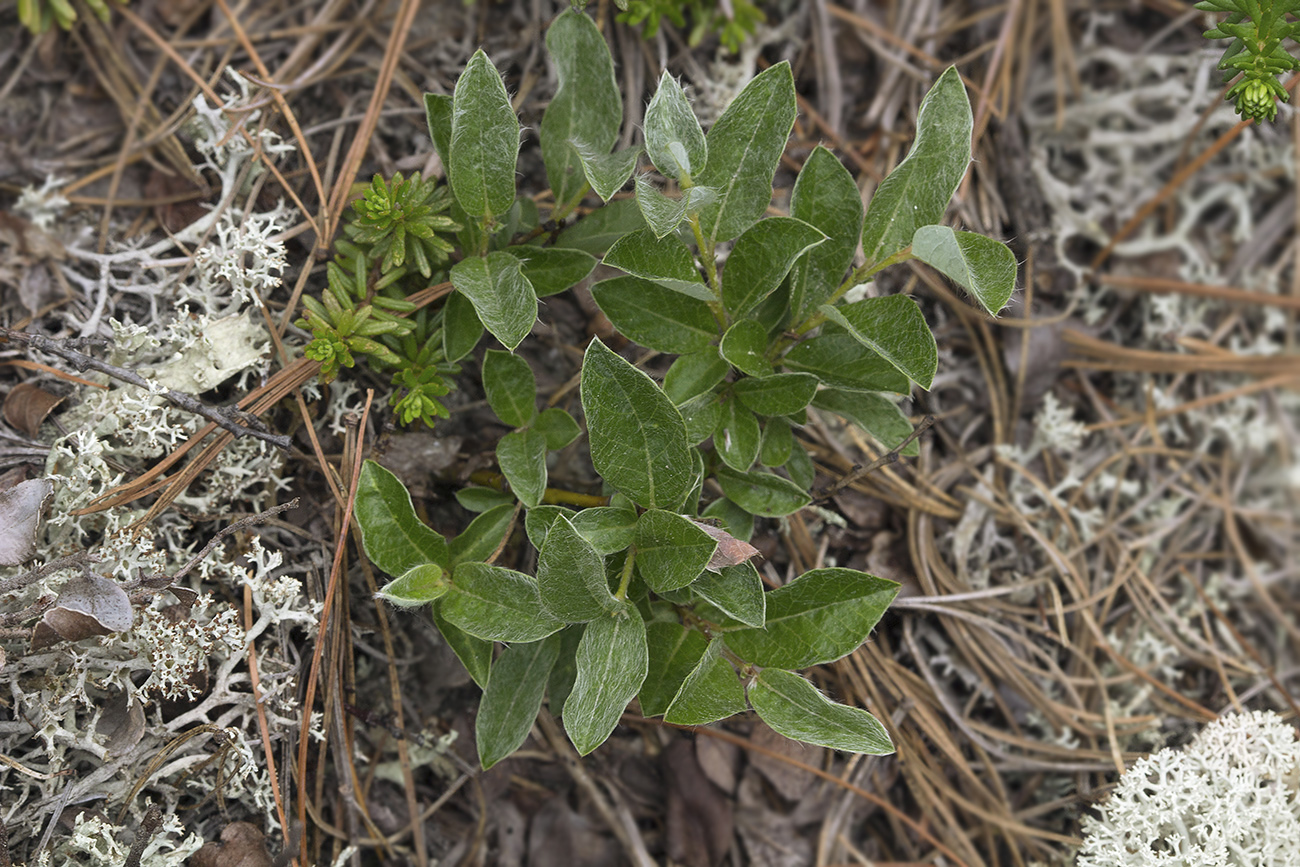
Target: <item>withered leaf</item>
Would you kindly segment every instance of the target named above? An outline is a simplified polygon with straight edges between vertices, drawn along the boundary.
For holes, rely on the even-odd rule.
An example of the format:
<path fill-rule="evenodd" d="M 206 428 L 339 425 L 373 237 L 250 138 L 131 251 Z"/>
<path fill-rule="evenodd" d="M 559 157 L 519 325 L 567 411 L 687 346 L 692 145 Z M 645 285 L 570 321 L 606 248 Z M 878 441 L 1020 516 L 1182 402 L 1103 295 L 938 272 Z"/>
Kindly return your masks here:
<path fill-rule="evenodd" d="M 725 530 L 707 523 L 692 519 L 690 520 L 718 543 L 714 554 L 705 568 L 716 572 L 723 568 L 741 564 L 760 552 L 757 548 L 733 536 Z"/>
<path fill-rule="evenodd" d="M 5 397 L 3 405 L 4 418 L 10 425 L 30 438 L 34 439 L 38 437 L 41 424 L 52 409 L 61 402 L 62 398 L 52 394 L 29 382 L 23 382 L 13 387 Z"/>
<path fill-rule="evenodd" d="M 248 822 L 232 822 L 221 831 L 221 843 L 209 841 L 189 859 L 192 867 L 272 867 L 272 860 L 265 847 L 265 836 L 260 829 Z"/>
<path fill-rule="evenodd" d="M 23 564 L 35 555 L 36 534 L 41 516 L 53 494 L 53 484 L 47 479 L 30 479 L 0 492 L 0 566 L 15 566 Z"/>
<path fill-rule="evenodd" d="M 57 643 L 62 640 L 72 641 L 129 630 L 132 624 L 132 612 L 129 597 L 119 585 L 109 579 L 92 573 L 71 579 L 63 587 L 53 607 L 46 612 L 33 631 L 31 649 L 35 651 Z"/>
<path fill-rule="evenodd" d="M 145 730 L 145 715 L 142 703 L 136 698 L 121 692 L 107 700 L 95 728 L 97 736 L 101 739 L 105 748 L 110 756 L 121 756 L 133 749 L 140 742 Z"/>

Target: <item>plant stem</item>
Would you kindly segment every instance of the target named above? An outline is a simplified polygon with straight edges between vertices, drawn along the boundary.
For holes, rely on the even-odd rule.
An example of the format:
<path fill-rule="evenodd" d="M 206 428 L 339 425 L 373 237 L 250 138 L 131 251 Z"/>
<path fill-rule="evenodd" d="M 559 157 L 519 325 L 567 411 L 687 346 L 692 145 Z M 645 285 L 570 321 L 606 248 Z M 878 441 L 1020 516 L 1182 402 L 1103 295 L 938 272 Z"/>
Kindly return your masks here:
<path fill-rule="evenodd" d="M 725 311 L 722 304 L 722 298 L 715 257 L 715 247 L 711 242 L 707 242 L 704 238 L 697 213 L 689 213 L 687 217 L 697 244 L 700 255 L 705 267 L 708 284 L 715 300 L 708 302 L 711 310 L 720 327 L 725 331 L 727 326 Z"/>
<path fill-rule="evenodd" d="M 620 584 L 614 597 L 620 601 L 625 601 L 626 599 L 632 575 L 635 558 L 636 549 L 635 546 L 628 548 L 627 555 L 620 580 Z"/>

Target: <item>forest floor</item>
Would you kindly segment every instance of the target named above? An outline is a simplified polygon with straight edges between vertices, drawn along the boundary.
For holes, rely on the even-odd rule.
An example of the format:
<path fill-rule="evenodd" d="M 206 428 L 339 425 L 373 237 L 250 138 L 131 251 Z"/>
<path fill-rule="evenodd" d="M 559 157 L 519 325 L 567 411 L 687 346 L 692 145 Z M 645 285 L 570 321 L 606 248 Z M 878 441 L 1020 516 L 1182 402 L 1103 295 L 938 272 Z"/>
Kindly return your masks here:
<path fill-rule="evenodd" d="M 848 756 L 783 740 L 748 714 L 689 732 L 629 713 L 607 744 L 581 761 L 545 713 L 522 751 L 485 773 L 476 766 L 472 721 L 479 694 L 425 616 L 375 607 L 376 575 L 355 549 L 341 544 L 337 483 L 376 442 L 430 524 L 450 536 L 469 520 L 454 498 L 507 431 L 487 412 L 473 357 L 447 400 L 453 416 L 431 430 L 392 429 L 385 378 L 356 369 L 328 387 L 305 385 L 262 416 L 273 432 L 294 434 L 288 456 L 264 444 L 218 446 L 196 482 L 178 463 L 146 476 L 186 438 L 159 445 L 175 419 L 113 426 L 88 413 L 96 385 L 58 357 L 10 344 L 1 348 L 6 484 L 57 472 L 54 506 L 35 551 L 45 561 L 95 548 L 114 560 L 124 583 L 175 570 L 235 520 L 299 497 L 301 506 L 223 540 L 193 572 L 200 608 L 139 621 L 196 647 L 187 691 L 168 697 L 139 690 L 160 651 L 91 640 L 38 649 L 30 640 L 47 584 L 8 594 L 0 619 L 0 810 L 14 862 L 50 848 L 70 863 L 120 863 L 154 802 L 166 816 L 141 864 L 179 864 L 205 841 L 228 840 L 190 863 L 284 865 L 302 849 L 316 863 L 791 865 L 1068 865 L 1090 809 L 1141 754 L 1186 743 L 1203 723 L 1234 709 L 1272 708 L 1294 718 L 1300 673 L 1300 509 L 1295 160 L 1299 114 L 1284 106 L 1275 124 L 1241 124 L 1225 101 L 1204 14 L 1177 0 L 972 2 L 849 0 L 763 3 L 768 20 L 732 55 L 709 32 L 693 47 L 669 24 L 646 40 L 604 0 L 589 7 L 607 34 L 625 96 L 624 142 L 631 142 L 662 68 L 682 78 L 706 116 L 766 64 L 791 60 L 801 101 L 772 206 L 784 210 L 796 170 L 817 143 L 833 148 L 865 195 L 907 153 L 921 96 L 950 63 L 963 74 L 975 113 L 974 161 L 947 223 L 1007 241 L 1022 264 L 1014 305 L 992 320 L 925 266 L 893 268 L 877 286 L 919 300 L 941 348 L 935 386 L 904 405 L 913 418 L 936 417 L 919 454 L 866 476 L 821 508 L 758 523 L 754 541 L 773 580 L 831 561 L 902 582 L 904 588 L 866 646 L 811 675 L 826 692 L 880 716 L 898 747 L 895 756 Z M 324 286 L 325 232 L 370 176 L 442 171 L 427 133 L 422 93 L 450 93 L 465 61 L 481 45 L 502 72 L 525 129 L 519 190 L 541 196 L 547 186 L 533 134 L 556 84 L 541 40 L 565 0 L 323 0 L 319 3 L 136 0 L 99 21 L 85 6 L 75 29 L 34 38 L 1 6 L 0 134 L 0 314 L 6 327 L 66 339 L 117 333 L 117 363 L 166 365 L 151 339 L 183 356 L 185 310 L 221 307 L 233 336 L 271 325 L 286 355 L 207 359 L 193 390 L 215 405 L 240 399 L 301 353 L 294 303 Z M 543 398 L 573 408 L 582 346 L 608 327 L 584 288 L 545 300 L 529 358 Z M 217 207 L 281 266 L 243 311 L 202 279 L 201 244 L 167 241 Z M 281 141 L 224 178 L 196 150 L 195 100 L 211 115 L 222 101 Z M 827 414 L 801 430 L 824 482 L 881 456 L 878 446 Z M 136 480 L 135 499 L 106 512 L 76 514 L 99 493 Z M 252 624 L 260 611 L 251 653 L 223 650 L 221 631 Z M 240 583 L 247 553 L 265 567 L 257 604 Z M 550 483 L 590 486 L 562 457 Z M 367 387 L 379 390 L 366 431 L 355 430 Z M 301 711 L 310 681 L 316 718 L 305 740 Z M 106 831 L 76 835 L 78 814 L 103 819 Z M 78 500 L 59 494 L 92 465 Z M 322 633 L 312 615 L 329 595 L 329 622 Z M 273 602 L 272 577 L 296 582 Z M 170 505 L 145 512 L 172 485 Z"/>

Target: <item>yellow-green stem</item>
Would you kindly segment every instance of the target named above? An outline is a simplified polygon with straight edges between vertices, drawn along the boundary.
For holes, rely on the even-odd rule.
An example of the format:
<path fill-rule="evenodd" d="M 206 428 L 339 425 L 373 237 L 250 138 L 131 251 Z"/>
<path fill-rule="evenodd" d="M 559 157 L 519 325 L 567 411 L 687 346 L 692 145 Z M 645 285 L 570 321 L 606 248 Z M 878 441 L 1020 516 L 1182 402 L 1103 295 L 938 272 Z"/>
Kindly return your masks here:
<path fill-rule="evenodd" d="M 627 596 L 633 571 L 636 550 L 635 547 L 630 547 L 627 552 L 627 555 L 620 580 L 620 584 L 614 597 L 620 601 L 625 601 Z"/>
<path fill-rule="evenodd" d="M 709 287 L 715 300 L 709 302 L 709 306 L 720 328 L 725 331 L 727 324 L 722 299 L 716 264 L 714 245 L 705 241 L 697 213 L 689 213 L 687 217 L 697 244 L 700 256 L 704 264 Z"/>

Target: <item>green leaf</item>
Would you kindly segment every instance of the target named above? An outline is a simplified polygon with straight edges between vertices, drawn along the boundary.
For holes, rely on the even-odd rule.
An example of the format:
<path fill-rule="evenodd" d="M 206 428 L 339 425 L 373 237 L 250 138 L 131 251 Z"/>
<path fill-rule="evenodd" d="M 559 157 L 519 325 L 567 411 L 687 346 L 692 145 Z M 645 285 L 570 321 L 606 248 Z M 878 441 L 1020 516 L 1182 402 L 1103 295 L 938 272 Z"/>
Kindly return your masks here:
<path fill-rule="evenodd" d="M 727 617 L 749 627 L 762 628 L 766 617 L 766 595 L 761 578 L 752 562 L 747 561 L 737 565 L 723 568 L 715 572 L 705 572 L 691 587 L 692 591 Z"/>
<path fill-rule="evenodd" d="M 836 307 L 823 304 L 821 311 L 830 319 L 848 331 L 852 336 L 923 388 L 928 389 L 937 370 L 938 358 L 937 344 L 917 304 L 909 295 L 894 295 L 867 299 Z"/>
<path fill-rule="evenodd" d="M 754 516 L 727 498 L 722 497 L 709 504 L 701 513 L 703 517 L 712 518 L 721 522 L 721 526 L 734 537 L 743 541 L 747 542 L 752 538 L 754 530 Z"/>
<path fill-rule="evenodd" d="M 910 391 L 910 381 L 892 365 L 848 334 L 838 330 L 831 334 L 828 326 L 824 326 L 822 334 L 797 344 L 782 358 L 782 364 L 790 370 L 811 373 L 825 384 L 846 388 L 875 391 L 887 391 L 904 394 Z"/>
<path fill-rule="evenodd" d="M 692 178 L 699 175 L 706 166 L 708 151 L 704 133 L 679 83 L 665 70 L 662 74 L 655 94 L 645 112 L 643 128 L 647 151 L 656 168 L 666 177 L 689 184 Z"/>
<path fill-rule="evenodd" d="M 507 213 L 515 201 L 515 173 L 520 140 L 520 126 L 501 78 L 486 54 L 480 48 L 470 60 L 458 80 L 454 90 L 450 140 L 446 168 L 449 182 L 458 202 L 468 215 L 492 220 Z"/>
<path fill-rule="evenodd" d="M 633 543 L 637 516 L 636 512 L 631 509 L 616 507 L 595 507 L 588 508 L 569 516 L 574 529 L 604 557 L 626 549 Z"/>
<path fill-rule="evenodd" d="M 566 731 L 580 755 L 587 755 L 607 739 L 629 702 L 639 691 L 648 671 L 648 656 L 645 624 L 635 606 L 630 606 L 624 611 L 594 620 L 587 625 L 576 654 L 577 674 L 573 688 L 564 705 L 563 720 Z"/>
<path fill-rule="evenodd" d="M 622 607 L 609 591 L 602 555 L 580 535 L 564 515 L 559 515 L 552 524 L 540 549 L 537 570 L 538 585 L 543 605 L 550 614 L 568 623 L 587 622 Z"/>
<path fill-rule="evenodd" d="M 770 418 L 764 423 L 759 455 L 759 462 L 766 467 L 781 467 L 788 461 L 795 446 L 795 441 L 789 422 L 782 418 Z"/>
<path fill-rule="evenodd" d="M 751 319 L 741 319 L 728 328 L 719 345 L 719 351 L 722 357 L 739 370 L 752 376 L 764 376 L 772 374 L 772 367 L 766 356 L 768 346 L 767 331 L 762 325 Z"/>
<path fill-rule="evenodd" d="M 444 354 L 448 362 L 453 363 L 460 361 L 474 351 L 482 337 L 485 330 L 472 303 L 466 295 L 455 291 L 447 297 L 444 307 L 443 322 L 443 340 Z"/>
<path fill-rule="evenodd" d="M 947 226 L 922 226 L 916 231 L 912 243 L 912 252 L 914 256 L 932 266 L 961 286 L 991 315 L 996 316 L 1007 303 L 1015 287 L 1018 266 L 1015 256 L 1005 244 L 976 233 L 955 231 Z"/>
<path fill-rule="evenodd" d="M 693 670 L 710 643 L 698 630 L 687 628 L 676 622 L 654 621 L 646 625 L 648 649 L 648 674 L 637 696 L 644 716 L 655 716 L 665 713 L 686 678 Z"/>
<path fill-rule="evenodd" d="M 515 751 L 524 743 L 540 710 L 549 676 L 561 649 L 561 639 L 558 634 L 539 641 L 513 644 L 507 647 L 496 660 L 479 706 L 475 726 L 475 738 L 481 766 L 486 770 Z"/>
<path fill-rule="evenodd" d="M 485 355 L 482 370 L 482 382 L 488 403 L 499 419 L 509 427 L 524 427 L 530 424 L 537 415 L 536 403 L 536 384 L 533 372 L 527 362 L 512 353 L 488 349 Z"/>
<path fill-rule="evenodd" d="M 603 259 L 605 264 L 702 301 L 713 301 L 712 292 L 704 282 L 696 266 L 694 256 L 677 233 L 670 233 L 660 239 L 649 227 L 627 235 L 615 242 Z"/>
<path fill-rule="evenodd" d="M 581 434 L 581 430 L 575 419 L 566 411 L 557 407 L 551 407 L 542 411 L 538 416 L 533 425 L 533 429 L 542 434 L 545 439 L 547 451 L 553 451 L 563 449 L 576 440 Z"/>
<path fill-rule="evenodd" d="M 520 260 L 522 273 L 529 280 L 537 297 L 546 297 L 568 290 L 586 278 L 598 263 L 593 256 L 581 250 L 552 247 L 508 246 L 504 251 Z"/>
<path fill-rule="evenodd" d="M 790 305 L 793 323 L 801 324 L 834 294 L 852 263 L 854 253 L 861 234 L 863 209 L 859 190 L 850 173 L 828 149 L 818 146 L 807 158 L 795 182 L 791 197 L 790 216 L 804 221 L 827 234 L 828 241 L 811 250 L 795 263 L 790 274 Z"/>
<path fill-rule="evenodd" d="M 717 479 L 726 497 L 752 514 L 767 517 L 782 517 L 797 511 L 810 503 L 812 498 L 805 491 L 786 479 L 766 472 L 739 472 L 728 467 L 718 467 Z"/>
<path fill-rule="evenodd" d="M 528 335 L 537 316 L 537 297 L 530 282 L 523 274 L 519 260 L 507 253 L 493 252 L 484 257 L 469 257 L 453 265 L 450 271 L 451 283 L 472 302 L 480 321 L 503 345 L 512 351 Z"/>
<path fill-rule="evenodd" d="M 478 686 L 484 689 L 490 678 L 494 642 L 472 636 L 448 621 L 441 613 L 442 602 L 440 598 L 431 605 L 431 612 L 434 622 L 443 638 Z"/>
<path fill-rule="evenodd" d="M 637 522 L 634 540 L 637 554 L 636 566 L 643 580 L 656 592 L 675 590 L 691 584 L 705 569 L 717 548 L 717 542 L 690 520 L 676 513 L 654 509 L 643 512 Z"/>
<path fill-rule="evenodd" d="M 626 185 L 636 168 L 642 151 L 639 146 L 633 146 L 612 153 L 598 154 L 585 147 L 579 149 L 583 169 L 587 180 L 591 187 L 603 201 L 608 202 Z"/>
<path fill-rule="evenodd" d="M 557 634 L 561 641 L 561 650 L 548 681 L 547 690 L 551 712 L 558 715 L 572 688 L 576 675 L 576 651 L 585 628 L 584 624 L 576 624 L 566 628 Z"/>
<path fill-rule="evenodd" d="M 733 386 L 733 390 L 742 403 L 758 414 L 769 416 L 793 414 L 807 406 L 817 392 L 818 378 L 810 374 L 790 372 L 761 377 L 749 377 L 738 380 Z"/>
<path fill-rule="evenodd" d="M 738 238 L 725 264 L 722 275 L 722 297 L 728 314 L 735 320 L 748 315 L 771 293 L 778 287 L 796 260 L 802 255 L 825 241 L 827 237 L 818 229 L 792 217 L 773 217 L 756 222 Z"/>
<path fill-rule="evenodd" d="M 509 432 L 499 441 L 496 450 L 497 462 L 512 491 L 526 507 L 532 508 L 538 505 L 545 493 L 547 477 L 545 436 L 536 431 L 525 430 Z"/>
<path fill-rule="evenodd" d="M 665 722 L 680 725 L 706 725 L 746 710 L 745 692 L 730 662 L 721 654 L 722 642 L 714 639 L 709 645 L 696 666 L 685 679 L 664 716 Z"/>
<path fill-rule="evenodd" d="M 635 276 L 621 276 L 599 282 L 591 287 L 592 295 L 599 307 L 621 333 L 641 345 L 664 352 L 681 354 L 703 350 L 718 334 L 717 323 L 706 303 Z"/>
<path fill-rule="evenodd" d="M 659 239 L 675 232 L 688 213 L 696 212 L 714 199 L 717 191 L 711 187 L 698 186 L 682 191 L 681 197 L 676 199 L 668 197 L 652 183 L 647 175 L 638 175 L 635 180 L 636 200 L 646 224 Z"/>
<path fill-rule="evenodd" d="M 706 392 L 687 401 L 678 408 L 684 421 L 688 443 L 694 445 L 702 442 L 712 436 L 722 420 L 723 409 L 718 395 L 711 392 Z"/>
<path fill-rule="evenodd" d="M 450 148 L 453 101 L 452 96 L 441 94 L 425 93 L 424 98 L 428 130 L 436 151 L 444 166 L 447 164 Z"/>
<path fill-rule="evenodd" d="M 748 698 L 760 718 L 776 732 L 794 740 L 843 751 L 876 755 L 891 755 L 895 750 L 887 732 L 878 720 L 865 710 L 832 702 L 818 691 L 809 681 L 793 673 L 773 668 L 762 670 L 748 688 Z"/>
<path fill-rule="evenodd" d="M 916 139 L 904 160 L 882 181 L 869 203 L 863 224 L 862 247 L 868 265 L 881 263 L 911 243 L 917 229 L 940 221 L 970 162 L 973 119 L 965 88 L 955 67 L 949 67 L 939 78 L 924 99 L 918 113 Z"/>
<path fill-rule="evenodd" d="M 393 576 L 404 576 L 412 567 L 434 562 L 445 570 L 450 564 L 450 554 L 445 538 L 419 520 L 415 512 L 409 493 L 395 475 L 375 462 L 366 460 L 358 482 L 355 511 L 361 530 L 366 555 L 379 569 Z"/>
<path fill-rule="evenodd" d="M 580 250 L 594 256 L 601 256 L 619 239 L 630 233 L 646 228 L 646 224 L 636 199 L 628 198 L 613 201 L 587 215 L 561 232 L 556 240 L 556 246 Z"/>
<path fill-rule="evenodd" d="M 459 505 L 469 511 L 481 513 L 503 505 L 514 506 L 514 498 L 508 494 L 493 488 L 478 486 L 470 486 L 456 491 L 454 495 Z"/>
<path fill-rule="evenodd" d="M 386 584 L 376 592 L 375 597 L 398 607 L 405 608 L 419 607 L 428 604 L 446 593 L 449 587 L 443 568 L 435 563 L 427 563 L 413 567 L 400 577 Z"/>
<path fill-rule="evenodd" d="M 796 116 L 796 98 L 792 73 L 788 62 L 783 61 L 768 68 L 752 79 L 713 125 L 707 136 L 708 164 L 696 180 L 699 184 L 717 189 L 717 199 L 700 209 L 700 221 L 704 237 L 711 243 L 735 238 L 761 218 L 772 198 L 772 181 Z"/>
<path fill-rule="evenodd" d="M 641 506 L 648 508 L 676 508 L 690 491 L 693 481 L 685 425 L 679 412 L 649 377 L 612 351 L 597 339 L 593 339 L 587 348 L 581 374 L 581 397 L 587 421 L 593 467 L 606 482 Z"/>
<path fill-rule="evenodd" d="M 663 390 L 674 404 L 680 406 L 688 400 L 709 391 L 722 381 L 730 370 L 730 365 L 720 357 L 716 347 L 710 346 L 697 352 L 682 355 L 673 362 L 664 376 Z"/>
<path fill-rule="evenodd" d="M 743 472 L 747 471 L 757 459 L 761 435 L 759 424 L 753 413 L 732 395 L 723 401 L 721 417 L 714 434 L 714 446 L 719 456 L 728 467 Z"/>
<path fill-rule="evenodd" d="M 515 508 L 513 503 L 505 503 L 489 509 L 479 515 L 457 536 L 449 543 L 453 569 L 463 561 L 487 561 L 498 549 L 514 525 Z"/>
<path fill-rule="evenodd" d="M 900 584 L 846 568 L 824 568 L 809 571 L 783 586 L 766 594 L 767 610 L 765 628 L 735 631 L 727 635 L 728 646 L 746 661 L 765 667 L 800 669 L 836 660 L 850 653 L 862 644 L 897 594 Z"/>
<path fill-rule="evenodd" d="M 542 606 L 537 586 L 527 575 L 507 569 L 479 562 L 465 562 L 458 565 L 453 574 L 452 587 L 439 603 L 440 613 L 448 622 L 474 637 L 490 641 L 519 642 L 537 641 L 559 630 L 564 624 L 550 615 Z"/>
<path fill-rule="evenodd" d="M 894 402 L 879 394 L 868 392 L 848 391 L 836 389 L 826 389 L 819 392 L 813 400 L 814 406 L 837 414 L 854 423 L 887 449 L 894 449 L 913 432 L 912 425 Z M 913 441 L 901 453 L 908 456 L 919 456 L 919 443 Z"/>
<path fill-rule="evenodd" d="M 528 509 L 525 516 L 525 528 L 526 534 L 534 547 L 540 550 L 552 525 L 561 516 L 572 519 L 577 513 L 562 506 L 547 504 Z"/>
<path fill-rule="evenodd" d="M 804 447 L 796 442 L 785 465 L 785 469 L 794 483 L 803 490 L 811 490 L 816 478 L 816 469 L 810 457 Z"/>
<path fill-rule="evenodd" d="M 557 208 L 569 205 L 581 196 L 587 183 L 581 151 L 602 155 L 608 153 L 616 141 L 623 114 L 620 90 L 615 78 L 612 58 L 604 37 L 591 19 L 580 11 L 570 9 L 556 18 L 546 34 L 546 44 L 556 69 L 558 87 L 542 119 L 540 133 L 543 160 Z"/>

